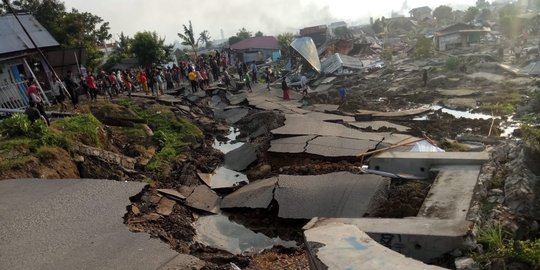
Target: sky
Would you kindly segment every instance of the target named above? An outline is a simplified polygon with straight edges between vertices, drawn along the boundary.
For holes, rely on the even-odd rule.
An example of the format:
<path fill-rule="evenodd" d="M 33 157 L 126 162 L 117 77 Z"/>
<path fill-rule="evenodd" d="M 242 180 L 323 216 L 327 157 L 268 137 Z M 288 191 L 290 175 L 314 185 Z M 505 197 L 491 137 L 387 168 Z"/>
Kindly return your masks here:
<path fill-rule="evenodd" d="M 243 27 L 253 33 L 260 31 L 267 35 L 277 35 L 284 32 L 297 33 L 300 28 L 343 20 L 352 25 L 368 23 L 370 17 L 377 18 L 383 16 L 389 17 L 392 11 L 408 14 L 409 9 L 426 5 L 434 8 L 442 4 L 448 5 L 456 9 L 464 9 L 475 4 L 476 0 L 271 0 L 197 0 L 193 1 L 179 0 L 80 0 L 64 0 L 67 9 L 75 8 L 81 11 L 87 11 L 99 16 L 110 23 L 111 32 L 115 38 L 122 32 L 132 37 L 138 31 L 155 31 L 169 43 L 174 43 L 178 38 L 177 33 L 182 31 L 182 25 L 191 21 L 196 34 L 208 29 L 212 40 L 221 39 L 221 29 L 226 39 Z"/>

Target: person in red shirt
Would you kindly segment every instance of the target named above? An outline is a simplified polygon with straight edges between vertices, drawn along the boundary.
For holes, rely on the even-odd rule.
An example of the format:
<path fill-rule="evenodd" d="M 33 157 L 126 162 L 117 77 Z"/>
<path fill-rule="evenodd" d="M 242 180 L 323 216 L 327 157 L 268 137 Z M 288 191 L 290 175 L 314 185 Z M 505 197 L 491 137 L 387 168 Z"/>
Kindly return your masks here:
<path fill-rule="evenodd" d="M 141 70 L 139 74 L 139 80 L 141 83 L 143 89 L 146 95 L 148 95 L 148 79 L 145 72 Z"/>
<path fill-rule="evenodd" d="M 47 125 L 51 125 L 48 117 L 46 114 L 45 109 L 41 95 L 39 94 L 37 85 L 33 78 L 31 76 L 28 81 L 30 85 L 27 88 L 27 95 L 30 103 L 35 103 L 37 108 L 42 116 L 44 117 L 47 123 Z"/>
<path fill-rule="evenodd" d="M 90 101 L 97 101 L 97 87 L 95 79 L 93 75 L 91 74 L 89 74 L 86 78 L 86 82 L 88 86 L 90 94 Z"/>

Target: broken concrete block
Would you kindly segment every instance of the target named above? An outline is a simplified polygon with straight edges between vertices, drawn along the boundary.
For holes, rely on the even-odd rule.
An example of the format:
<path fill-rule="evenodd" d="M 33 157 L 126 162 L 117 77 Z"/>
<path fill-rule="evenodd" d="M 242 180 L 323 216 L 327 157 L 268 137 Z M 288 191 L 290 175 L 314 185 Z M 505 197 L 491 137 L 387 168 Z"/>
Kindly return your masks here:
<path fill-rule="evenodd" d="M 220 197 L 213 191 L 208 187 L 204 185 L 200 185 L 195 188 L 193 192 L 186 200 L 186 205 L 187 205 L 193 208 L 205 211 L 212 213 L 219 213 Z"/>
<path fill-rule="evenodd" d="M 251 144 L 247 143 L 240 147 L 229 152 L 225 155 L 224 160 L 224 164 L 226 168 L 237 171 L 242 171 L 246 169 L 250 164 L 257 160 L 257 156 L 256 147 Z"/>
<path fill-rule="evenodd" d="M 158 192 L 174 200 L 185 200 L 186 198 L 184 195 L 177 191 L 173 189 L 157 189 L 157 193 Z"/>
<path fill-rule="evenodd" d="M 248 185 L 243 187 L 223 198 L 221 205 L 222 208 L 267 208 L 273 199 L 274 198 L 273 193 L 278 180 L 277 176 L 272 178 L 256 181 Z"/>

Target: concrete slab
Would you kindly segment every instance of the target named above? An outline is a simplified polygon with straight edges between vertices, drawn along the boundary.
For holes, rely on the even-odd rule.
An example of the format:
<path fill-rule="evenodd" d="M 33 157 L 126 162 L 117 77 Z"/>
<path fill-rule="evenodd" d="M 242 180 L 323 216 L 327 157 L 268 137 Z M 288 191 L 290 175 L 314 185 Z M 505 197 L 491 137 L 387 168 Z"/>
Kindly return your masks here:
<path fill-rule="evenodd" d="M 228 123 L 230 124 L 234 124 L 241 120 L 244 117 L 249 113 L 249 109 L 243 108 L 231 108 L 233 109 L 216 110 L 214 111 L 214 115 L 216 118 L 223 119 Z"/>
<path fill-rule="evenodd" d="M 320 112 L 325 113 L 323 112 L 328 112 L 337 111 L 339 107 L 339 105 L 329 104 L 314 104 L 303 108 L 313 111 Z"/>
<path fill-rule="evenodd" d="M 467 214 L 470 207 L 471 202 L 480 171 L 480 165 L 475 166 L 446 166 L 436 168 L 439 172 L 418 214 L 419 217 L 432 218 L 465 220 Z"/>
<path fill-rule="evenodd" d="M 251 183 L 224 197 L 221 203 L 221 208 L 267 208 L 270 204 L 273 199 L 274 194 L 274 190 L 276 186 L 278 180 L 277 176 L 269 179 L 259 180 Z"/>
<path fill-rule="evenodd" d="M 457 97 L 474 95 L 479 93 L 481 92 L 477 90 L 463 89 L 437 89 L 437 92 L 442 95 L 445 96 L 453 96 Z"/>
<path fill-rule="evenodd" d="M 198 270 L 202 269 L 206 267 L 206 263 L 203 261 L 191 255 L 185 254 L 178 254 L 178 255 L 161 267 L 160 266 L 159 270 L 178 270 L 187 269 Z"/>
<path fill-rule="evenodd" d="M 102 269 L 159 269 L 168 262 L 176 258 L 178 253 L 170 249 L 168 245 L 144 233 L 131 233 L 123 223 L 123 217 L 126 212 L 126 206 L 130 204 L 129 198 L 140 192 L 145 185 L 142 183 L 87 179 L 83 180 L 50 180 L 24 179 L 0 181 L 0 265 L 6 269 L 79 269 L 83 268 Z"/>
<path fill-rule="evenodd" d="M 193 191 L 186 199 L 186 205 L 190 206 L 190 207 L 212 213 L 219 213 L 220 197 L 208 187 L 204 185 L 198 185 Z"/>
<path fill-rule="evenodd" d="M 399 132 L 405 132 L 409 130 L 410 128 L 405 126 L 385 121 L 370 121 L 366 122 L 351 122 L 347 124 L 363 129 L 371 128 L 373 131 L 377 131 L 380 129 L 385 128 L 389 128 L 397 130 Z"/>
<path fill-rule="evenodd" d="M 486 152 L 469 152 L 465 153 L 461 152 L 385 152 L 369 159 L 369 169 L 371 169 L 393 173 L 402 174 L 408 174 L 423 177 L 427 177 L 431 168 L 435 166 L 446 165 L 481 165 L 489 160 L 489 154 Z"/>
<path fill-rule="evenodd" d="M 444 269 L 436 266 L 427 265 L 423 263 L 407 257 L 384 246 L 379 244 L 354 225 L 331 223 L 333 224 L 322 225 L 305 231 L 306 247 L 309 255 L 310 269 L 348 269 L 352 270 L 357 269 L 408 269 L 412 270 L 423 269 Z"/>
<path fill-rule="evenodd" d="M 199 218 L 194 224 L 197 234 L 194 240 L 205 245 L 227 251 L 234 254 L 258 253 L 266 249 L 272 248 L 275 245 L 279 245 L 287 247 L 294 247 L 298 245 L 293 241 L 284 241 L 278 238 L 272 238 L 260 233 L 256 233 L 241 225 L 231 221 L 226 216 L 218 215 L 212 215 Z"/>
<path fill-rule="evenodd" d="M 428 107 L 423 107 L 421 108 L 400 111 L 386 112 L 377 111 L 361 110 L 357 110 L 358 115 L 370 115 L 373 117 L 382 117 L 380 118 L 389 117 L 404 117 L 413 116 L 426 113 L 432 110 Z"/>
<path fill-rule="evenodd" d="M 469 98 L 451 98 L 449 99 L 443 100 L 443 103 L 445 107 L 452 108 L 465 108 L 472 109 L 477 107 L 477 102 L 475 99 Z"/>
<path fill-rule="evenodd" d="M 246 169 L 252 163 L 257 160 L 257 150 L 255 146 L 250 143 L 246 143 L 241 146 L 227 153 L 224 158 L 224 166 L 229 169 L 237 171 L 242 171 Z"/>
<path fill-rule="evenodd" d="M 177 191 L 173 189 L 157 189 L 158 192 L 172 199 L 177 200 L 183 200 L 187 198 L 184 195 Z"/>
<path fill-rule="evenodd" d="M 238 186 L 243 183 L 247 184 L 249 181 L 246 175 L 223 167 L 220 167 L 210 174 L 204 173 L 198 173 L 199 178 L 212 189 L 230 188 Z"/>
<path fill-rule="evenodd" d="M 315 135 L 339 137 L 364 140 L 379 141 L 384 140 L 386 143 L 393 144 L 400 142 L 408 138 L 412 140 L 416 138 L 409 135 L 401 134 L 394 134 L 382 132 L 365 132 L 344 126 L 344 125 L 337 123 L 327 122 L 320 119 L 316 119 L 309 117 L 310 114 L 306 115 L 286 115 L 285 125 L 271 131 L 274 134 L 294 136 L 292 135 Z M 318 117 L 322 117 L 319 113 Z"/>
<path fill-rule="evenodd" d="M 308 142 L 306 149 L 306 153 L 318 155 L 328 157 L 354 157 L 367 152 L 376 148 L 378 141 L 362 140 L 345 138 L 324 136 L 319 136 Z"/>
<path fill-rule="evenodd" d="M 245 101 L 246 101 L 247 95 L 246 93 L 242 93 L 238 94 L 235 95 L 228 92 L 227 91 L 226 97 L 231 105 L 236 105 L 240 104 Z"/>
<path fill-rule="evenodd" d="M 305 136 L 297 136 L 286 138 L 274 140 L 271 141 L 271 146 L 267 152 L 284 153 L 302 153 L 304 152 L 308 142 L 316 137 L 315 135 L 309 135 Z"/>
<path fill-rule="evenodd" d="M 472 224 L 466 221 L 446 220 L 413 218 L 403 219 L 373 218 L 356 218 L 352 219 L 342 218 L 321 219 L 312 222 L 304 228 L 307 230 L 321 226 L 322 227 L 333 224 L 348 224 L 356 227 L 366 233 L 374 240 L 385 247 L 409 257 L 426 262 L 434 259 L 439 258 L 443 255 L 456 249 L 464 248 L 464 237 L 469 233 L 469 229 Z"/>
<path fill-rule="evenodd" d="M 292 218 L 297 219 L 319 217 L 361 217 L 366 213 L 378 206 L 380 201 L 382 200 L 389 184 L 389 179 L 378 176 L 370 175 L 358 175 L 347 172 L 339 172 L 322 175 L 306 176 L 279 175 L 278 186 L 275 192 L 275 198 L 279 205 L 279 211 L 278 216 L 284 218 Z"/>

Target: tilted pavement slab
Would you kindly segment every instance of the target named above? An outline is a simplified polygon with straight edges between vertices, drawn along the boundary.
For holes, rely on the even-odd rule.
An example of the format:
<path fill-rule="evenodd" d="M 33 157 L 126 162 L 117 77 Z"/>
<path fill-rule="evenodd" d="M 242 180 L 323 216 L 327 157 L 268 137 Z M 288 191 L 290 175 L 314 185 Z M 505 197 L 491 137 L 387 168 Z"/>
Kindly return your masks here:
<path fill-rule="evenodd" d="M 347 172 L 338 172 L 329 174 L 306 176 L 280 175 L 274 197 L 279 205 L 279 211 L 278 216 L 284 218 L 306 219 L 316 217 L 362 217 L 368 212 L 376 208 L 385 197 L 390 182 L 388 178 L 372 175 L 360 175 Z"/>
<path fill-rule="evenodd" d="M 171 262 L 181 266 L 182 262 L 187 267 L 196 266 L 200 260 L 188 255 L 182 255 L 171 249 L 167 244 L 144 233 L 132 233 L 124 223 L 123 217 L 130 202 L 129 198 L 139 193 L 146 184 L 142 183 L 87 179 L 83 180 L 53 180 L 20 179 L 0 181 L 0 265 L 5 269 L 161 269 Z M 186 260 L 180 259 L 181 255 Z"/>
<path fill-rule="evenodd" d="M 224 197 L 221 203 L 221 208 L 267 208 L 270 204 L 274 197 L 274 192 L 278 179 L 277 177 L 271 178 L 255 181 L 247 185 Z"/>
<path fill-rule="evenodd" d="M 349 123 L 350 125 L 363 129 L 371 128 L 372 130 L 376 131 L 383 128 L 388 128 L 395 129 L 400 132 L 405 132 L 409 130 L 410 128 L 405 126 L 385 121 L 368 121 L 366 122 L 355 122 Z"/>
<path fill-rule="evenodd" d="M 308 141 L 312 140 L 317 136 L 313 135 L 308 135 L 306 136 L 296 136 L 292 137 L 273 140 L 271 142 L 271 146 L 268 150 L 268 152 L 283 153 L 303 153 L 305 152 Z"/>
<path fill-rule="evenodd" d="M 308 142 L 306 149 L 306 153 L 318 155 L 328 157 L 354 157 L 360 154 L 368 152 L 369 150 L 373 150 L 377 147 L 378 141 L 362 140 L 345 138 L 324 136 L 319 136 Z"/>
<path fill-rule="evenodd" d="M 353 270 L 357 269 L 361 270 L 400 269 L 409 270 L 434 269 L 445 269 L 436 266 L 428 265 L 407 257 L 380 244 L 363 231 L 358 226 L 341 223 L 328 223 L 307 230 L 304 232 L 308 257 L 310 265 L 310 269 L 317 270 L 330 269 L 328 270 L 348 269 Z"/>

